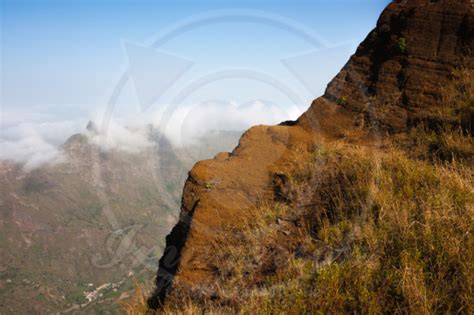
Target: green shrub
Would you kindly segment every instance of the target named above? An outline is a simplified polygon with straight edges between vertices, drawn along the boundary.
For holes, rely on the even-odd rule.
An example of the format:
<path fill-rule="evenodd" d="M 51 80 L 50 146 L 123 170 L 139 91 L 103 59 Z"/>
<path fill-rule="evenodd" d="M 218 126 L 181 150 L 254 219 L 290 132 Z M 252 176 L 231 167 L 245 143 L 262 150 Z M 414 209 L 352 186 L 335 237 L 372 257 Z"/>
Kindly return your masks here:
<path fill-rule="evenodd" d="M 403 37 L 402 37 L 398 39 L 397 44 L 398 51 L 403 54 L 404 53 L 405 53 L 407 48 L 406 39 Z"/>
<path fill-rule="evenodd" d="M 339 98 L 338 98 L 336 102 L 339 105 L 344 106 L 348 104 L 348 100 L 347 96 L 343 96 Z"/>

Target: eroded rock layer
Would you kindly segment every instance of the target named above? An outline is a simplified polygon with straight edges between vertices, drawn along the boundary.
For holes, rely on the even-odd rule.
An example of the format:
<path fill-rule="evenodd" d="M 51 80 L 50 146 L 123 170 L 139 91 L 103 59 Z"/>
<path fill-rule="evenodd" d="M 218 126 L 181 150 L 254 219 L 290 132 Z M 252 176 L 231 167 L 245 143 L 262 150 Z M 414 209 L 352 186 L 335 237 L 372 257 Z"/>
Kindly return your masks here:
<path fill-rule="evenodd" d="M 167 294 L 176 297 L 184 290 L 190 292 L 197 288 L 204 294 L 212 295 L 218 274 L 213 261 L 213 248 L 219 235 L 229 226 L 237 227 L 243 214 L 251 215 L 257 205 L 275 199 L 275 181 L 299 159 L 302 152 L 307 152 L 323 141 L 347 141 L 367 146 L 377 146 L 381 140 L 395 133 L 403 132 L 420 123 L 437 124 L 457 124 L 446 113 L 440 118 L 439 114 L 454 94 L 447 88 L 460 62 L 472 66 L 471 52 L 474 48 L 474 38 L 473 7 L 470 0 L 414 0 L 410 1 L 394 1 L 384 10 L 375 28 L 362 43 L 346 65 L 328 86 L 324 95 L 313 102 L 308 110 L 294 123 L 287 123 L 277 126 L 255 126 L 244 134 L 237 148 L 231 154 L 221 153 L 213 159 L 197 163 L 191 171 L 184 188 L 180 221 L 167 238 L 167 247 L 160 263 L 157 279 L 157 289 L 148 304 L 155 309 L 164 301 Z"/>

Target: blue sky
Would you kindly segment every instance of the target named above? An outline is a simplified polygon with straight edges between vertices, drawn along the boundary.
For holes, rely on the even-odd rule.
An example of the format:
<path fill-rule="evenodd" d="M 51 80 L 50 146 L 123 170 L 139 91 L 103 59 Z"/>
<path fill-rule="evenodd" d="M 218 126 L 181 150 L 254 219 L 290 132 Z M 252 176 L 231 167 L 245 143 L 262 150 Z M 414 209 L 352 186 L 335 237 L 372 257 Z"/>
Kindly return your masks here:
<path fill-rule="evenodd" d="M 219 0 L 191 1 L 175 0 L 149 1 L 97 0 L 93 1 L 79 0 L 2 0 L 2 105 L 7 108 L 28 108 L 40 106 L 51 107 L 62 105 L 84 107 L 95 106 L 106 98 L 106 93 L 127 61 L 122 46 L 124 40 L 142 44 L 155 34 L 179 21 L 194 15 L 214 10 L 239 8 L 257 10 L 286 17 L 304 25 L 313 30 L 332 43 L 350 42 L 359 43 L 373 27 L 383 7 L 387 4 L 387 0 L 287 0 L 243 0 L 239 1 Z M 215 68 L 238 67 L 248 65 L 248 67 L 270 67 L 261 60 L 278 60 L 310 49 L 289 34 L 267 25 L 236 23 L 230 22 L 198 28 L 172 40 L 162 49 L 188 58 L 202 61 L 202 71 L 211 71 Z M 266 40 L 262 48 L 262 38 Z M 277 69 L 264 69 L 270 72 Z"/>
<path fill-rule="evenodd" d="M 171 125 L 170 136 L 201 126 L 245 128 L 258 123 L 270 124 L 289 119 L 296 119 L 309 105 L 312 100 L 322 94 L 327 83 L 341 68 L 375 24 L 389 0 L 204 0 L 0 0 L 1 108 L 0 145 L 15 146 L 15 141 L 30 149 L 26 154 L 18 148 L 26 159 L 31 152 L 44 149 L 44 145 L 58 145 L 73 133 L 81 130 L 88 119 L 97 117 L 116 95 L 112 115 L 127 124 L 152 117 L 161 117 L 152 123 Z M 186 107 L 165 122 L 161 116 L 166 108 L 175 104 Z M 125 78 L 123 86 L 118 85 L 120 78 Z M 197 124 L 192 117 L 201 117 Z"/>

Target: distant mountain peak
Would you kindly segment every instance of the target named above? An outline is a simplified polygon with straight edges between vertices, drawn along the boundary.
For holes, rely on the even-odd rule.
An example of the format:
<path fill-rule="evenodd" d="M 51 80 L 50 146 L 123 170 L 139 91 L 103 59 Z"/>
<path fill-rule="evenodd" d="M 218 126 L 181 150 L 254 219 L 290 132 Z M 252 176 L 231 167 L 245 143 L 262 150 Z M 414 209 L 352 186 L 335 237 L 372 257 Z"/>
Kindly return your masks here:
<path fill-rule="evenodd" d="M 92 121 L 90 121 L 87 123 L 86 130 L 94 134 L 98 134 L 99 132 L 98 126 Z"/>

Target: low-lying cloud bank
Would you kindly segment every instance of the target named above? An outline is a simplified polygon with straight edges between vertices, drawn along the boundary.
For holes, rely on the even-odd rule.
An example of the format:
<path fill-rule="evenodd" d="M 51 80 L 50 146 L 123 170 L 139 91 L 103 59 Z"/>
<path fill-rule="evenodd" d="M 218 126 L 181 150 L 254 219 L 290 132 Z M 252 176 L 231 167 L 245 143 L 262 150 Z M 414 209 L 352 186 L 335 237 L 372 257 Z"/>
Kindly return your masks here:
<path fill-rule="evenodd" d="M 89 131 L 85 133 L 89 137 L 89 142 L 100 147 L 105 151 L 116 150 L 132 153 L 138 153 L 154 145 L 149 137 L 149 128 L 144 124 L 127 124 L 127 121 L 117 120 L 110 120 L 106 125 L 100 119 L 94 119 L 93 122 L 97 129 L 96 131 Z"/>
<path fill-rule="evenodd" d="M 60 146 L 71 136 L 77 133 L 84 133 L 89 137 L 89 141 L 105 150 L 119 150 L 131 153 L 138 153 L 154 145 L 149 136 L 150 125 L 168 138 L 174 147 L 183 147 L 199 144 L 199 139 L 211 131 L 242 131 L 254 125 L 263 124 L 275 124 L 286 120 L 295 119 L 301 114 L 301 110 L 296 107 L 283 108 L 278 106 L 262 102 L 254 102 L 242 105 L 230 102 L 213 101 L 201 104 L 160 109 L 150 113 L 144 113 L 124 118 L 114 118 L 105 122 L 103 114 L 95 114 L 91 119 L 97 127 L 95 132 L 85 130 L 88 119 L 82 118 L 75 120 L 62 120 L 58 118 L 41 115 L 29 115 L 6 113 L 2 113 L 0 132 L 0 160 L 8 160 L 23 164 L 26 171 L 47 164 L 63 162 L 65 158 L 61 151 Z"/>
<path fill-rule="evenodd" d="M 277 124 L 283 121 L 288 120 L 295 119 L 301 114 L 301 110 L 296 107 L 282 108 L 275 105 L 262 102 L 254 102 L 247 104 L 240 105 L 233 102 L 224 102 L 214 101 L 192 106 L 185 106 L 176 108 L 171 114 L 161 112 L 154 116 L 153 125 L 157 127 L 171 142 L 174 146 L 183 147 L 198 143 L 199 139 L 204 136 L 210 131 L 243 131 L 254 125 L 267 124 L 265 125 Z"/>
<path fill-rule="evenodd" d="M 58 120 L 53 117 L 45 115 L 38 115 L 18 113 L 2 113 L 1 117 L 0 136 L 0 160 L 8 160 L 23 164 L 26 170 L 30 170 L 47 163 L 58 163 L 63 161 L 64 157 L 59 147 L 68 137 L 76 133 L 83 128 L 84 122 L 80 120 L 75 121 L 67 120 Z"/>

